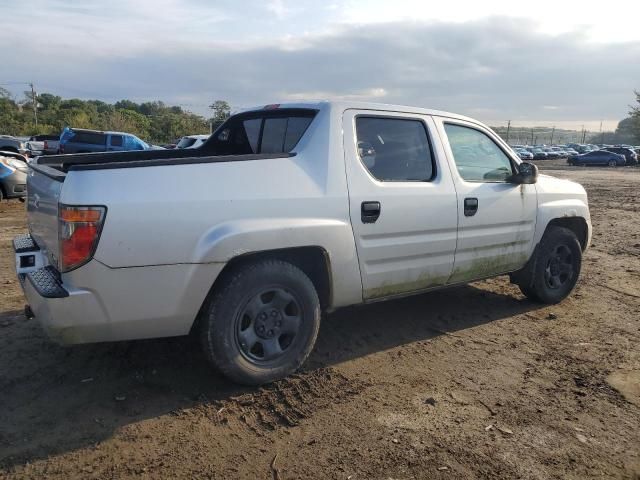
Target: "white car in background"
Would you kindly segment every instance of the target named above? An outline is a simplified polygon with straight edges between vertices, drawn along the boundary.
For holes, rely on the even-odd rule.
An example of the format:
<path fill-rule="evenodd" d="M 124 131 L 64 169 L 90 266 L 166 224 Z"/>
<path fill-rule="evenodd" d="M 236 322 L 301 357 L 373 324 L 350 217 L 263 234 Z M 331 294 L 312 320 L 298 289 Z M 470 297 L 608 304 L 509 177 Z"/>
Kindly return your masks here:
<path fill-rule="evenodd" d="M 176 145 L 175 149 L 193 148 L 197 148 L 201 146 L 209 139 L 210 135 L 191 135 L 182 137 Z"/>

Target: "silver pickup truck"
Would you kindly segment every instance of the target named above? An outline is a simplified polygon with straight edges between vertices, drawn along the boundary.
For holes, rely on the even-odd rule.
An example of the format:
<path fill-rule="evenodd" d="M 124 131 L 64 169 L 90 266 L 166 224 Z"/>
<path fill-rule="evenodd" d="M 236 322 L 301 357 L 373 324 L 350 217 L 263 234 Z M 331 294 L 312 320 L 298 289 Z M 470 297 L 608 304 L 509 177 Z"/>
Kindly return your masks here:
<path fill-rule="evenodd" d="M 591 225 L 585 190 L 578 184 L 540 174 L 534 165 L 522 161 L 492 130 L 472 119 L 445 112 L 391 105 L 324 102 L 265 106 L 232 115 L 199 149 L 46 156 L 31 166 L 28 181 L 29 233 L 14 239 L 17 270 L 29 305 L 28 309 L 54 338 L 66 344 L 199 334 L 209 361 L 234 381 L 258 385 L 290 374 L 304 362 L 316 341 L 322 312 L 350 305 L 383 300 L 505 274 L 533 301 L 558 303 L 573 290 L 580 272 L 582 254 L 590 243 Z"/>

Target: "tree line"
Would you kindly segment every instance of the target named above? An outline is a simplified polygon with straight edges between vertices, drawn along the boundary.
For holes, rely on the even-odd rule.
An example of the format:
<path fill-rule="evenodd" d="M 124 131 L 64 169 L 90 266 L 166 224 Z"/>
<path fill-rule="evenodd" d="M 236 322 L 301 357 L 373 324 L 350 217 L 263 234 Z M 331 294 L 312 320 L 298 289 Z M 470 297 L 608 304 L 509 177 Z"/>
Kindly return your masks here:
<path fill-rule="evenodd" d="M 97 100 L 64 99 L 59 96 L 48 93 L 43 93 L 36 96 L 37 114 L 38 122 L 36 127 L 31 91 L 26 91 L 24 100 L 16 101 L 8 91 L 0 87 L 0 134 L 27 136 L 38 134 L 59 134 L 65 126 L 129 132 L 151 143 L 170 143 L 184 135 L 199 134 L 206 134 L 221 124 L 230 115 L 230 106 L 226 101 L 217 100 L 210 105 L 213 114 L 210 119 L 184 110 L 179 106 L 170 106 L 161 101 L 137 103 L 129 100 L 121 100 L 113 104 Z M 586 139 L 586 143 L 598 143 L 613 144 L 617 143 L 640 144 L 640 92 L 635 92 L 637 105 L 630 106 L 629 116 L 621 121 L 614 132 L 590 133 Z M 515 129 L 511 130 L 509 139 L 512 143 L 516 138 L 524 143 L 529 140 L 532 131 L 535 143 L 547 141 L 546 137 L 550 137 L 548 128 L 532 129 L 527 128 L 520 132 Z M 558 129 L 554 133 L 555 143 L 567 142 L 579 137 L 578 132 Z M 504 139 L 507 135 L 506 127 L 494 128 Z"/>
<path fill-rule="evenodd" d="M 209 118 L 184 110 L 179 106 L 170 106 L 161 101 L 137 103 L 129 100 L 122 100 L 112 104 L 98 100 L 64 99 L 59 96 L 48 93 L 39 94 L 35 97 L 37 120 L 36 125 L 31 92 L 25 92 L 25 98 L 20 101 L 14 99 L 8 91 L 0 87 L 0 134 L 23 136 L 29 136 L 37 134 L 59 134 L 65 126 L 103 130 L 122 131 L 131 133 L 151 143 L 170 143 L 185 135 L 210 133 L 211 128 L 215 129 L 229 116 L 230 107 L 227 102 L 219 100 L 210 105 L 213 117 Z"/>

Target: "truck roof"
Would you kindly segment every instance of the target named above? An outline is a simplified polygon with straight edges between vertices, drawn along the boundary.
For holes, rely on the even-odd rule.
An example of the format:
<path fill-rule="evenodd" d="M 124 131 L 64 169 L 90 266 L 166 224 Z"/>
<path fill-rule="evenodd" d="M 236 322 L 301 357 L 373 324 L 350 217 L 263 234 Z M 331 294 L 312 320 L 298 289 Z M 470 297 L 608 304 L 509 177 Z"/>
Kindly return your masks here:
<path fill-rule="evenodd" d="M 70 127 L 70 129 L 74 132 L 83 132 L 101 134 L 123 135 L 133 135 L 133 134 L 125 132 L 111 131 L 104 131 L 93 129 L 78 128 Z"/>
<path fill-rule="evenodd" d="M 322 110 L 327 109 L 346 110 L 351 109 L 381 111 L 389 111 L 403 113 L 410 113 L 423 115 L 442 116 L 478 123 L 478 120 L 454 113 L 444 111 L 411 106 L 369 102 L 321 100 L 319 101 L 307 101 L 278 103 L 263 105 L 240 109 L 233 112 L 234 114 L 252 111 L 257 111 L 265 109 L 311 109 Z"/>

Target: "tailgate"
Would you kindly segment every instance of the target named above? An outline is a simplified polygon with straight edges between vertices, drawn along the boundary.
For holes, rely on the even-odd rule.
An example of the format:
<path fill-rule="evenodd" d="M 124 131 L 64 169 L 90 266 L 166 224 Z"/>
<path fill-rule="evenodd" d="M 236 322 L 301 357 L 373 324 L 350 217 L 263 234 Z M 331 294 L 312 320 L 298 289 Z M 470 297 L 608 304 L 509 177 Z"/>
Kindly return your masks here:
<path fill-rule="evenodd" d="M 58 246 L 58 203 L 64 180 L 65 174 L 52 168 L 43 165 L 31 164 L 27 182 L 27 209 L 29 230 L 32 237 L 51 263 L 57 266 Z"/>

